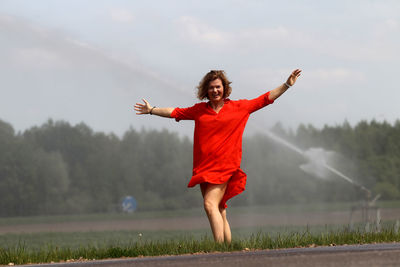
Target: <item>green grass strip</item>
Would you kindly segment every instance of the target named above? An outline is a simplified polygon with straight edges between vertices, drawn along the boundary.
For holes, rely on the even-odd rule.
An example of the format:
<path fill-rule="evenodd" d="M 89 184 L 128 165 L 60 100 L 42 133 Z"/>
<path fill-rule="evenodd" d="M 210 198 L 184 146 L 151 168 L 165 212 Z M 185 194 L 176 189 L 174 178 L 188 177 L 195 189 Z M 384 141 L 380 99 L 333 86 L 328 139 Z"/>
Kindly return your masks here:
<path fill-rule="evenodd" d="M 61 248 L 51 245 L 38 249 L 30 249 L 26 244 L 22 242 L 12 247 L 6 247 L 0 248 L 0 264 L 6 265 L 10 263 L 19 264 L 57 262 L 113 258 L 151 256 L 217 252 L 239 251 L 244 250 L 290 248 L 299 247 L 337 245 L 352 244 L 359 244 L 391 242 L 400 242 L 400 234 L 392 229 L 384 229 L 379 232 L 350 231 L 346 230 L 334 231 L 316 234 L 308 231 L 283 234 L 278 234 L 273 236 L 263 233 L 254 234 L 247 238 L 238 240 L 233 240 L 230 245 L 222 244 L 218 244 L 206 236 L 200 240 L 190 239 L 163 241 L 138 241 L 130 244 L 102 246 L 95 245 L 73 248 Z"/>

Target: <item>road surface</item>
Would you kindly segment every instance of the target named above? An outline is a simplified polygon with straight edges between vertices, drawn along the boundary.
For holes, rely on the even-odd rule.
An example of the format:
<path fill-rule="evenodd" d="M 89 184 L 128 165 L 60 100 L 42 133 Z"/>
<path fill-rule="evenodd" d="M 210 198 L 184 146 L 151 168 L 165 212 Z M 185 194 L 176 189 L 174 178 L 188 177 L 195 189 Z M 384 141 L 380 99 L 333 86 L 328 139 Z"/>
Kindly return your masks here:
<path fill-rule="evenodd" d="M 231 267 L 240 266 L 252 267 L 265 266 L 322 266 L 326 267 L 335 266 L 347 266 L 362 267 L 367 266 L 371 267 L 376 266 L 400 266 L 400 243 L 386 243 L 382 244 L 353 245 L 326 247 L 304 248 L 269 250 L 222 253 L 214 253 L 189 255 L 152 257 L 121 259 L 76 262 L 52 264 L 28 265 L 31 267 L 78 267 L 135 266 L 177 266 L 181 267 L 186 266 L 209 266 L 218 267 L 227 266 Z"/>

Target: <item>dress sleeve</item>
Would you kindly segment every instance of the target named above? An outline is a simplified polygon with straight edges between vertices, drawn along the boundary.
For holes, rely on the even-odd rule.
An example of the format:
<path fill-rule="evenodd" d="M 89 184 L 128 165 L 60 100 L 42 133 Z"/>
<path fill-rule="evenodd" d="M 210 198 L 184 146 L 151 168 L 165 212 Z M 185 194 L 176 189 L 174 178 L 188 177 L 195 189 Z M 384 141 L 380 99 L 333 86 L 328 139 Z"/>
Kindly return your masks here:
<path fill-rule="evenodd" d="M 245 106 L 247 109 L 249 113 L 255 112 L 256 111 L 270 104 L 274 103 L 274 101 L 269 99 L 269 97 L 270 91 L 254 99 L 248 100 L 245 101 Z"/>
<path fill-rule="evenodd" d="M 175 118 L 175 120 L 179 122 L 181 120 L 194 120 L 197 114 L 198 114 L 199 104 L 195 104 L 194 106 L 185 108 L 180 108 L 178 107 L 173 110 L 170 116 L 171 118 Z"/>

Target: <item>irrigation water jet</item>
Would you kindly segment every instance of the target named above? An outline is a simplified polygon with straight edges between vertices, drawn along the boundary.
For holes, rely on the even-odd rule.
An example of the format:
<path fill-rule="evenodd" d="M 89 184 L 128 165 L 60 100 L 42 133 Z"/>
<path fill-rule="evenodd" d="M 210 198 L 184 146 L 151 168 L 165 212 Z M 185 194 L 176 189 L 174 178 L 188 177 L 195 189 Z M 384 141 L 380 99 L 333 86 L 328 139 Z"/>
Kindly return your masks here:
<path fill-rule="evenodd" d="M 343 179 L 363 191 L 368 195 L 370 199 L 371 191 L 362 185 L 358 184 L 352 179 L 347 176 L 327 163 L 328 159 L 333 156 L 334 152 L 327 151 L 321 148 L 311 148 L 305 151 L 299 148 L 278 136 L 270 131 L 263 131 L 268 137 L 292 150 L 293 151 L 301 155 L 307 159 L 308 163 L 301 165 L 300 168 L 306 172 L 324 179 L 326 176 L 326 171 L 328 171 Z"/>
<path fill-rule="evenodd" d="M 308 162 L 300 166 L 302 170 L 313 175 L 323 178 L 327 178 L 327 171 L 334 174 L 348 182 L 365 193 L 365 198 L 363 203 L 352 207 L 351 209 L 349 225 L 351 230 L 353 227 L 353 215 L 356 210 L 361 210 L 362 219 L 366 224 L 366 231 L 369 231 L 370 220 L 369 215 L 369 210 L 374 210 L 376 213 L 376 231 L 380 231 L 380 223 L 381 221 L 379 208 L 375 204 L 380 195 L 381 194 L 376 195 L 374 199 L 371 200 L 371 191 L 362 185 L 359 184 L 335 168 L 328 164 L 329 159 L 334 155 L 334 152 L 328 151 L 321 148 L 311 148 L 305 151 L 299 148 L 280 137 L 270 131 L 262 130 L 267 136 L 279 144 L 283 145 L 306 158 Z M 255 127 L 260 130 L 260 127 Z"/>

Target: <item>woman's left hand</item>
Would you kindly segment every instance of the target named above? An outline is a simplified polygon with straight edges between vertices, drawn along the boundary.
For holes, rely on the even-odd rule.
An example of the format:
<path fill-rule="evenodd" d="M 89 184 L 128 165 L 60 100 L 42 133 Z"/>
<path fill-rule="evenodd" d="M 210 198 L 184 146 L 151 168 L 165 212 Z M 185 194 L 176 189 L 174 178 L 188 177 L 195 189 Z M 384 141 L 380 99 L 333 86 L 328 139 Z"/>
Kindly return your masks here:
<path fill-rule="evenodd" d="M 287 82 L 286 83 L 291 86 L 293 86 L 295 83 L 297 79 L 300 75 L 301 74 L 301 70 L 299 69 L 297 69 L 293 71 L 287 80 Z"/>

